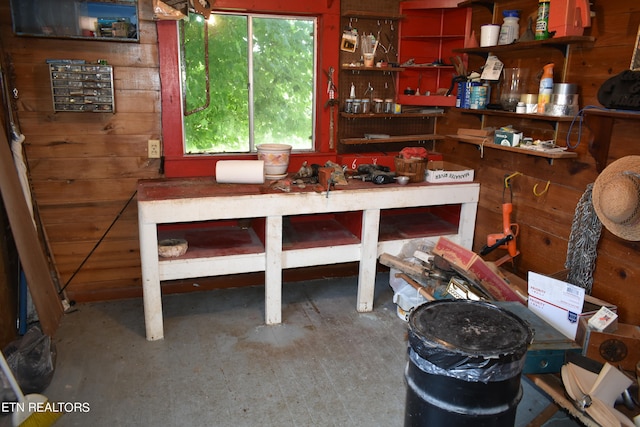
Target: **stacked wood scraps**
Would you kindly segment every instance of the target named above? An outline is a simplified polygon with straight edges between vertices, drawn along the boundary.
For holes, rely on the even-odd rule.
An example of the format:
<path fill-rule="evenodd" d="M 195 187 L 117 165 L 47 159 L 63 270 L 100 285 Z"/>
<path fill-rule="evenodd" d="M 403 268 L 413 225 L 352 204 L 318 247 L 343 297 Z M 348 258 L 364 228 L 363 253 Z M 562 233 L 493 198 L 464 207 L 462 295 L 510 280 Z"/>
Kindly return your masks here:
<path fill-rule="evenodd" d="M 497 301 L 514 301 L 527 305 L 527 296 L 505 276 L 491 262 L 486 262 L 473 252 L 464 248 L 445 238 L 440 238 L 435 247 L 430 254 L 417 251 L 414 255 L 418 262 L 408 261 L 386 253 L 382 254 L 378 259 L 381 264 L 401 271 L 396 276 L 401 278 L 419 291 L 422 296 L 429 300 L 433 300 L 439 297 L 448 297 Z M 443 292 L 441 288 L 443 279 L 447 290 Z M 448 274 L 442 273 L 448 270 Z"/>

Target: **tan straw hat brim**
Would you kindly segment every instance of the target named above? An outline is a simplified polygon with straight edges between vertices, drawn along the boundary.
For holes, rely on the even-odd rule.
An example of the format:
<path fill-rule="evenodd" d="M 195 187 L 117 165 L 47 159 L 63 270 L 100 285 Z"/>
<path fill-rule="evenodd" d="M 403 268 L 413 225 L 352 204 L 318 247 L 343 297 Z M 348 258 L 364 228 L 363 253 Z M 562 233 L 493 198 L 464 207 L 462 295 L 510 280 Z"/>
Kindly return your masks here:
<path fill-rule="evenodd" d="M 640 241 L 640 156 L 626 156 L 615 161 L 605 168 L 596 179 L 593 188 L 592 197 L 594 210 L 605 228 L 615 235 L 626 240 L 635 241 Z"/>

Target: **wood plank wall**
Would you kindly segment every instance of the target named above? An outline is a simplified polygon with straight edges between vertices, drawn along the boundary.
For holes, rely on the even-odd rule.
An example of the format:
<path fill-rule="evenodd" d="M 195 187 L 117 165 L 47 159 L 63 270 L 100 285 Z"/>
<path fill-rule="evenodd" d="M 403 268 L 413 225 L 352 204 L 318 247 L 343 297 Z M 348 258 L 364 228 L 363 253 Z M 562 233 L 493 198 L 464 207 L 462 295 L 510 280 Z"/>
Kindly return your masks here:
<path fill-rule="evenodd" d="M 140 43 L 131 43 L 16 37 L 11 32 L 9 0 L 3 0 L 0 5 L 1 38 L 4 51 L 3 59 L 14 72 L 9 80 L 18 92 L 17 107 L 21 131 L 26 136 L 25 147 L 34 193 L 62 286 L 68 283 L 66 290 L 71 299 L 96 299 L 140 295 L 140 272 L 135 194 L 137 179 L 159 177 L 159 160 L 147 159 L 147 140 L 161 138 L 160 114 L 161 110 L 156 27 L 152 13 L 152 0 L 141 0 L 140 5 Z M 46 59 L 82 59 L 88 62 L 105 59 L 114 67 L 115 113 L 54 113 Z M 101 241 L 113 222 L 113 227 Z"/>
<path fill-rule="evenodd" d="M 576 205 L 589 183 L 594 182 L 597 176 L 594 160 L 588 153 L 588 130 L 583 128 L 583 135 L 576 150 L 578 159 L 554 161 L 551 166 L 545 159 L 486 149 L 483 158 L 475 146 L 450 140 L 438 144 L 438 148 L 449 160 L 475 168 L 477 181 L 481 182 L 481 191 L 474 243 L 474 250 L 479 251 L 485 243 L 487 234 L 500 232 L 504 174 L 523 173 L 512 180 L 514 211 L 512 218 L 520 227 L 518 245 L 522 253 L 515 263 L 517 273 L 524 278 L 529 270 L 551 275 L 564 268 L 568 240 Z M 577 83 L 580 89 L 580 106 L 591 105 L 600 106 L 597 100 L 597 91 L 605 80 L 629 68 L 634 44 L 640 21 L 640 5 L 623 0 L 593 0 L 593 9 L 596 14 L 592 26 L 584 34 L 597 37 L 593 46 L 571 47 L 565 82 Z M 593 290 L 593 295 L 618 305 L 622 322 L 640 324 L 640 285 L 640 243 L 621 240 L 605 230 L 599 243 Z M 530 69 L 530 86 L 535 93 L 539 80 L 535 76 L 545 63 L 552 61 L 556 64 L 556 82 L 560 81 L 563 57 L 557 48 L 500 56 L 507 66 L 522 66 Z M 621 157 L 640 153 L 637 137 L 640 127 L 640 120 L 630 121 L 616 121 L 613 132 L 609 163 Z M 519 0 L 500 2 L 493 16 L 485 6 L 474 6 L 472 27 L 478 35 L 480 25 L 492 21 L 502 23 L 501 9 L 520 9 L 525 17 L 536 12 L 534 2 Z M 438 133 L 453 134 L 461 127 L 480 128 L 480 118 L 451 109 L 444 120 L 438 120 Z M 530 126 L 530 123 L 498 118 L 489 123 L 498 126 L 513 124 L 516 128 Z M 553 129 L 550 124 L 538 124 L 537 135 L 552 134 Z M 561 123 L 558 133 L 563 144 L 571 123 Z M 477 69 L 484 61 L 478 57 L 469 56 L 471 69 Z M 578 144 L 577 131 L 579 125 L 574 125 L 570 140 L 573 145 Z M 538 194 L 544 187 L 550 182 L 548 192 L 538 197 L 533 193 L 534 186 L 538 185 Z M 501 256 L 504 252 L 495 251 L 493 257 Z M 523 17 L 521 26 L 527 21 Z"/>
<path fill-rule="evenodd" d="M 159 161 L 146 159 L 147 139 L 161 138 L 158 56 L 155 27 L 152 17 L 152 0 L 140 0 L 141 40 L 139 44 L 26 38 L 12 36 L 8 0 L 0 1 L 0 35 L 4 48 L 4 59 L 15 67 L 15 85 L 19 92 L 18 109 L 35 193 L 63 286 L 79 270 L 67 288 L 69 296 L 80 301 L 141 296 L 135 199 L 127 205 L 138 179 L 159 176 Z M 519 248 L 522 252 L 517 261 L 517 272 L 524 277 L 528 270 L 551 274 L 563 268 L 570 228 L 576 204 L 588 183 L 595 181 L 597 173 L 583 136 L 577 159 L 557 161 L 552 165 L 539 158 L 486 150 L 483 159 L 475 147 L 450 140 L 435 145 L 447 159 L 474 168 L 482 189 L 474 246 L 478 251 L 484 243 L 486 234 L 501 231 L 502 180 L 506 173 L 521 172 L 513 181 L 514 221 L 520 224 Z M 625 0 L 606 0 L 593 0 L 596 17 L 588 33 L 598 38 L 594 46 L 572 49 L 566 80 L 580 85 L 582 104 L 597 104 L 596 90 L 609 77 L 628 68 L 640 18 L 640 7 Z M 53 113 L 46 63 L 46 58 L 106 59 L 115 68 L 116 114 Z M 605 230 L 600 244 L 593 294 L 618 305 L 624 322 L 640 324 L 639 244 L 619 240 Z M 620 122 L 615 125 L 610 160 L 640 152 L 636 137 L 640 128 L 637 122 Z M 480 127 L 478 118 L 451 110 L 437 124 L 438 134 L 455 133 L 458 127 Z M 519 64 L 531 64 L 532 74 L 551 57 L 556 61 L 558 52 L 528 53 Z M 473 27 L 479 34 L 479 25 L 493 19 L 487 8 L 475 6 Z M 534 13 L 531 0 L 500 1 L 500 8 L 515 8 Z M 371 2 L 374 11 L 398 9 L 398 0 Z M 342 0 L 342 10 L 355 10 L 370 7 L 357 0 Z M 531 189 L 537 184 L 544 187 L 549 180 L 549 191 L 537 198 Z M 242 275 L 233 283 L 240 284 L 261 283 Z M 480 67 L 480 58 L 470 58 L 471 67 Z M 114 225 L 102 242 L 97 243 L 114 220 Z M 569 124 L 561 124 L 560 134 L 567 133 Z M 84 260 L 96 245 L 96 250 L 83 265 Z"/>

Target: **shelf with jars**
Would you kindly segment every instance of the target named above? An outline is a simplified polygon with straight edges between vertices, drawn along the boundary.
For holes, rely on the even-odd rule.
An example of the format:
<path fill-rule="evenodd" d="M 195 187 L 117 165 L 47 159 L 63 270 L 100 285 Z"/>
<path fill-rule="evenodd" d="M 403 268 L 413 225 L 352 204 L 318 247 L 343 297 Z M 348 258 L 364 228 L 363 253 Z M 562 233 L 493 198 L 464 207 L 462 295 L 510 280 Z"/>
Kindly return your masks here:
<path fill-rule="evenodd" d="M 568 47 L 574 45 L 592 45 L 595 41 L 595 37 L 589 36 L 567 36 L 563 37 L 557 37 L 541 40 L 523 41 L 505 45 L 500 45 L 484 47 L 461 48 L 453 50 L 457 53 L 475 54 L 486 57 L 490 54 L 508 53 L 544 48 L 544 47 L 559 49 L 566 57 Z"/>
<path fill-rule="evenodd" d="M 398 150 L 417 141 L 434 140 L 431 136 L 435 131 L 436 114 L 415 112 L 410 113 L 397 107 L 396 82 L 400 74 L 407 70 L 399 65 L 398 49 L 399 31 L 399 22 L 406 17 L 395 12 L 382 17 L 379 13 L 348 10 L 342 16 L 343 39 L 340 44 L 340 57 L 338 93 L 339 104 L 337 149 L 339 154 L 368 152 L 374 144 L 376 149 L 389 152 Z M 369 57 L 365 67 L 365 54 L 372 47 L 364 42 L 374 41 L 373 62 Z M 377 138 L 366 138 L 374 134 Z"/>
<path fill-rule="evenodd" d="M 381 66 L 383 65 L 377 65 L 373 67 L 366 67 L 362 65 L 357 65 L 343 64 L 340 69 L 343 71 L 351 71 L 355 74 L 362 72 L 379 72 L 388 73 L 404 71 L 404 68 L 399 67 L 395 67 L 387 65 Z"/>
<path fill-rule="evenodd" d="M 552 165 L 554 160 L 577 158 L 577 153 L 558 148 L 547 150 L 539 150 L 520 147 L 505 146 L 494 143 L 493 136 L 483 137 L 478 137 L 459 135 L 448 135 L 445 137 L 464 143 L 476 145 L 482 153 L 485 149 L 492 149 L 511 152 L 531 156 L 545 158 Z"/>
<path fill-rule="evenodd" d="M 567 27 L 565 31 L 559 28 L 554 36 L 539 40 L 535 40 L 534 28 L 526 29 L 526 25 L 518 24 L 517 15 L 512 15 L 518 8 L 520 17 L 535 16 L 539 4 L 535 2 L 523 8 L 510 1 L 504 0 L 467 0 L 457 3 L 459 7 L 470 8 L 489 20 L 476 19 L 474 26 L 484 23 L 502 25 L 503 34 L 505 25 L 515 23 L 514 37 L 516 41 L 509 43 L 499 37 L 497 45 L 482 47 L 469 43 L 465 46 L 454 50 L 457 55 L 469 55 L 469 62 L 478 67 L 482 59 L 489 61 L 495 56 L 502 62 L 504 67 L 499 80 L 484 81 L 489 88 L 487 102 L 492 109 L 482 109 L 456 108 L 459 113 L 477 115 L 481 122 L 481 129 L 496 128 L 509 124 L 535 138 L 542 140 L 562 140 L 572 122 L 583 120 L 579 115 L 577 87 L 567 82 L 567 65 L 573 50 L 590 47 L 595 41 L 595 37 L 584 35 L 582 28 Z M 538 97 L 540 82 L 536 81 L 536 72 L 548 67 L 550 63 L 553 70 L 553 94 L 549 95 L 556 98 L 551 109 L 544 108 L 545 113 L 537 113 Z M 575 158 L 576 153 L 560 149 L 552 153 L 488 144 L 484 147 L 494 148 L 549 158 Z M 525 112 L 515 112 L 516 104 L 520 100 L 526 105 Z M 457 138 L 460 142 L 482 144 L 474 139 Z M 489 14 L 481 10 L 475 10 L 476 6 L 489 8 Z M 482 29 L 475 27 L 475 33 L 480 34 Z M 504 22 L 497 22 L 499 17 L 503 17 Z"/>
<path fill-rule="evenodd" d="M 536 134 L 542 139 L 552 139 L 558 142 L 560 131 L 559 125 L 562 123 L 570 123 L 582 120 L 580 116 L 557 116 L 544 114 L 530 113 L 519 113 L 507 111 L 486 109 L 459 109 L 455 109 L 464 114 L 470 114 L 475 115 L 481 120 L 481 129 L 496 128 L 500 126 L 495 120 L 495 118 L 503 118 L 509 119 L 509 122 L 521 130 L 525 129 L 527 133 Z M 553 159 L 568 159 L 577 157 L 577 153 L 558 148 L 551 151 L 536 151 L 529 149 L 514 147 L 505 147 L 493 143 L 492 136 L 490 141 L 486 138 L 466 137 L 458 135 L 447 135 L 447 137 L 458 140 L 460 142 L 478 145 L 480 149 L 488 148 L 514 152 L 533 156 L 542 157 L 549 159 L 551 164 Z M 536 123 L 542 125 L 542 127 L 535 126 Z M 489 118 L 494 118 L 491 122 Z"/>

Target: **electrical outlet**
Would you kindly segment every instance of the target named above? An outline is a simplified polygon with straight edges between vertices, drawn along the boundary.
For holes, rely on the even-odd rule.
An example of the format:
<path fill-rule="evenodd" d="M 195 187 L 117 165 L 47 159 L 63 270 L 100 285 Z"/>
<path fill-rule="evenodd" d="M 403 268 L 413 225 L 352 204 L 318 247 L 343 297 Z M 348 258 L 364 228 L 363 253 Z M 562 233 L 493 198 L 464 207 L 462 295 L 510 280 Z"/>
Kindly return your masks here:
<path fill-rule="evenodd" d="M 160 140 L 148 140 L 148 158 L 160 158 L 161 156 Z"/>

